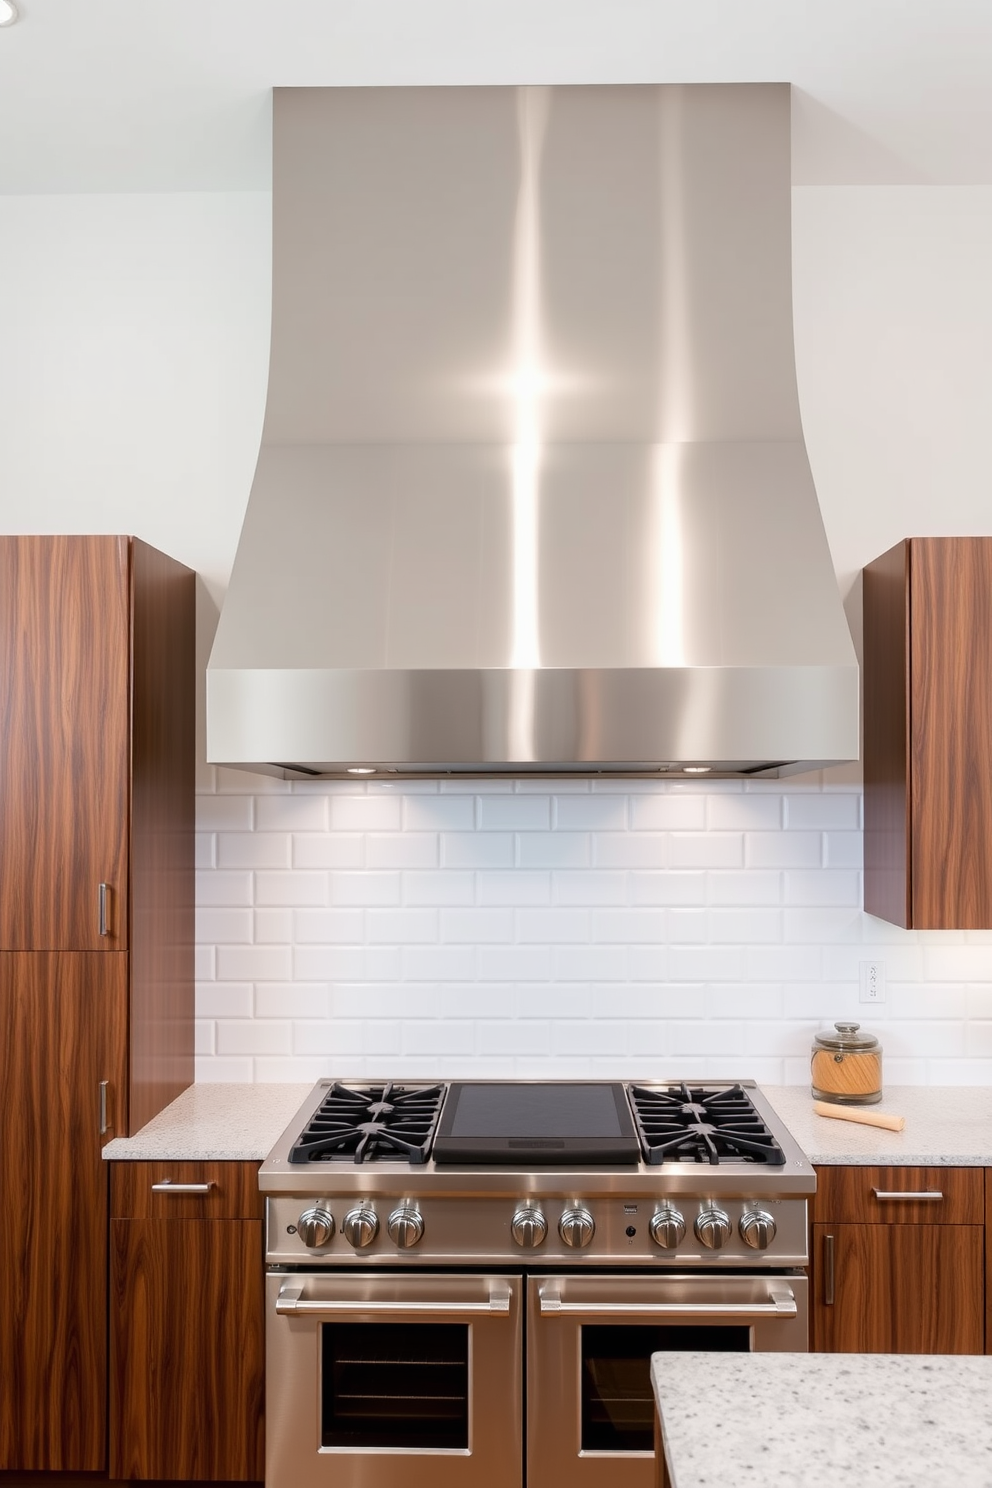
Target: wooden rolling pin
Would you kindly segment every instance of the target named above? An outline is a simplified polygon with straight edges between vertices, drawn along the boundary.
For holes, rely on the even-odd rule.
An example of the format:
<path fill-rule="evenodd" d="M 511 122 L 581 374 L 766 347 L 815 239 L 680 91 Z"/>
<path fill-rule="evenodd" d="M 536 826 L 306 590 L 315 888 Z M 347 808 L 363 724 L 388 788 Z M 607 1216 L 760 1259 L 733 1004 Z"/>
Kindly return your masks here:
<path fill-rule="evenodd" d="M 813 1101 L 813 1109 L 818 1115 L 872 1126 L 898 1132 L 905 1128 L 905 1117 L 856 1108 L 819 1101 Z"/>

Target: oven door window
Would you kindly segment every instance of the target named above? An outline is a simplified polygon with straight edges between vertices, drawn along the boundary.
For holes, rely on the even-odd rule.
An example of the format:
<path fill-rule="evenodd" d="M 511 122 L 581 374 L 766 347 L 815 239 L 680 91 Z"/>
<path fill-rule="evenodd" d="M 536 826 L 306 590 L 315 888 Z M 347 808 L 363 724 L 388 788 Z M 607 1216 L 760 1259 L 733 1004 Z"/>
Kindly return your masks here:
<path fill-rule="evenodd" d="M 320 1439 L 323 1448 L 465 1450 L 469 1448 L 469 1326 L 465 1324 L 373 1323 L 330 1323 L 321 1325 Z"/>
<path fill-rule="evenodd" d="M 654 1402 L 650 1376 L 650 1356 L 657 1352 L 683 1350 L 718 1352 L 751 1351 L 751 1329 L 747 1326 L 695 1325 L 584 1325 L 581 1330 L 581 1447 L 583 1451 L 625 1451 L 652 1452 L 654 1445 Z"/>

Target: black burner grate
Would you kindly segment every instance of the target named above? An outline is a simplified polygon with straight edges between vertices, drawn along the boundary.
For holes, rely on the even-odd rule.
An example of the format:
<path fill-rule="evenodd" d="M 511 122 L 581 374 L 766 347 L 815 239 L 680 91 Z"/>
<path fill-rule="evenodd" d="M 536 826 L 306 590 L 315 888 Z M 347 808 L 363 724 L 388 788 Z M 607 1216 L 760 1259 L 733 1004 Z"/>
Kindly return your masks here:
<path fill-rule="evenodd" d="M 297 1164 L 350 1159 L 357 1164 L 375 1160 L 405 1159 L 415 1166 L 427 1161 L 445 1090 L 445 1085 L 411 1086 L 392 1084 L 349 1088 L 335 1082 L 290 1150 L 289 1161 Z"/>
<path fill-rule="evenodd" d="M 706 1088 L 682 1084 L 665 1087 L 631 1085 L 628 1092 L 645 1161 L 652 1165 L 675 1161 L 716 1164 L 733 1161 L 783 1166 L 786 1157 L 741 1085 Z"/>

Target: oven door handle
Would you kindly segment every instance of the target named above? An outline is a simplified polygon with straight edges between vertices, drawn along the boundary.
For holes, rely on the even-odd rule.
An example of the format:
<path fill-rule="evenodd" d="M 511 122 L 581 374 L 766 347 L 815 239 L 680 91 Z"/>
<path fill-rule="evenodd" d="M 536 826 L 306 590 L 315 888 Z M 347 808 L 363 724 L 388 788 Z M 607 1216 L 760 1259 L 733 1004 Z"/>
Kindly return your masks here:
<path fill-rule="evenodd" d="M 275 1303 L 275 1313 L 286 1316 L 307 1316 L 319 1319 L 337 1319 L 370 1314 L 380 1317 L 442 1316 L 447 1317 L 470 1314 L 509 1315 L 512 1293 L 507 1283 L 492 1283 L 487 1300 L 456 1299 L 446 1300 L 391 1299 L 387 1300 L 340 1298 L 317 1299 L 304 1297 L 302 1285 L 283 1286 Z"/>
<path fill-rule="evenodd" d="M 558 1286 L 549 1282 L 539 1286 L 540 1313 L 555 1316 L 570 1315 L 588 1317 L 631 1317 L 654 1316 L 683 1318 L 720 1317 L 737 1319 L 752 1318 L 759 1319 L 772 1317 L 795 1318 L 799 1311 L 793 1291 L 787 1287 L 769 1287 L 766 1302 L 708 1302 L 704 1300 L 657 1301 L 645 1302 L 615 1301 L 568 1302 L 562 1299 Z"/>

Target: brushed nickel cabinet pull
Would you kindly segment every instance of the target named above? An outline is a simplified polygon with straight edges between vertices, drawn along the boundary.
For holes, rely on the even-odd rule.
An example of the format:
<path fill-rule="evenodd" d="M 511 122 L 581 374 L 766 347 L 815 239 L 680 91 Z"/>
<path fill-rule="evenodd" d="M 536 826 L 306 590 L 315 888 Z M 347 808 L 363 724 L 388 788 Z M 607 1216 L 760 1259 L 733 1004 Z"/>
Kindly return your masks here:
<path fill-rule="evenodd" d="M 99 936 L 104 937 L 109 936 L 109 917 L 108 913 L 110 889 L 109 883 L 101 882 L 98 889 L 98 908 Z"/>
<path fill-rule="evenodd" d="M 824 1235 L 824 1305 L 834 1305 L 835 1301 L 835 1237 L 831 1235 Z"/>
<path fill-rule="evenodd" d="M 891 1201 L 934 1202 L 943 1200 L 944 1194 L 940 1191 L 884 1191 L 873 1187 L 871 1191 L 876 1199 L 882 1201 Z"/>
<path fill-rule="evenodd" d="M 99 1081 L 99 1135 L 105 1135 L 110 1129 L 108 1117 L 108 1094 L 109 1084 L 107 1080 Z"/>
<path fill-rule="evenodd" d="M 165 1179 L 160 1182 L 152 1184 L 151 1191 L 157 1193 L 168 1193 L 182 1195 L 204 1195 L 210 1192 L 214 1185 L 212 1181 L 200 1183 L 177 1183 L 169 1179 Z"/>

